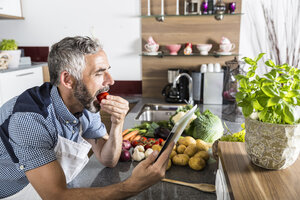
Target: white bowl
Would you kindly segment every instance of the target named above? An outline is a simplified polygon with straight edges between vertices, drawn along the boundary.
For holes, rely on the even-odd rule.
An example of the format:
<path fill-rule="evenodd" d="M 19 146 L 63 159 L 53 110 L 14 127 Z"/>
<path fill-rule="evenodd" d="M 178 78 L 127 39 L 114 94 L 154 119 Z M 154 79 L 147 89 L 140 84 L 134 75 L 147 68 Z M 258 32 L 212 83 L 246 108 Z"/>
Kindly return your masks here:
<path fill-rule="evenodd" d="M 207 55 L 210 50 L 211 50 L 212 46 L 212 44 L 197 44 L 196 46 L 198 50 L 199 50 L 201 55 Z"/>

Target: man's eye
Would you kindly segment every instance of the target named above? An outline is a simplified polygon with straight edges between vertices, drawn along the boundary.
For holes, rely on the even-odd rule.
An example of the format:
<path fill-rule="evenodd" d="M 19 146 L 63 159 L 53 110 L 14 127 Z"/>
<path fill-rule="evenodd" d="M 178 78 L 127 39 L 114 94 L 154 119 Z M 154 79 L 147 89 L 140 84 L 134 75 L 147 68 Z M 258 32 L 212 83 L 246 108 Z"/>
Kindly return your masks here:
<path fill-rule="evenodd" d="M 102 73 L 99 73 L 95 74 L 95 76 L 102 76 L 104 74 Z"/>

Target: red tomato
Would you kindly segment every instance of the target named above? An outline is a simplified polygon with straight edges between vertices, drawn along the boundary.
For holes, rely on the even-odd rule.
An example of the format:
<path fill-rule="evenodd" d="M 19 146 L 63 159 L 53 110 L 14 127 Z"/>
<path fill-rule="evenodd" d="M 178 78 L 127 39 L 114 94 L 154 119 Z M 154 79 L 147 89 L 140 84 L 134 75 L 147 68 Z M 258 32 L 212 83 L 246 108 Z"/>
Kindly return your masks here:
<path fill-rule="evenodd" d="M 107 98 L 105 97 L 110 94 L 108 92 L 104 92 L 102 93 L 101 93 L 97 95 L 97 98 L 99 102 L 100 104 L 102 100 Z"/>
<path fill-rule="evenodd" d="M 137 140 L 135 140 L 131 142 L 131 144 L 133 148 L 137 146 L 139 143 Z"/>
<path fill-rule="evenodd" d="M 158 139 L 159 143 L 160 144 L 165 141 L 163 140 L 165 139 L 160 138 Z"/>
<path fill-rule="evenodd" d="M 157 141 L 153 138 L 148 138 L 147 142 L 151 144 L 153 144 Z"/>
<path fill-rule="evenodd" d="M 146 143 L 147 142 L 147 138 L 145 137 L 141 137 L 139 141 L 143 143 Z"/>

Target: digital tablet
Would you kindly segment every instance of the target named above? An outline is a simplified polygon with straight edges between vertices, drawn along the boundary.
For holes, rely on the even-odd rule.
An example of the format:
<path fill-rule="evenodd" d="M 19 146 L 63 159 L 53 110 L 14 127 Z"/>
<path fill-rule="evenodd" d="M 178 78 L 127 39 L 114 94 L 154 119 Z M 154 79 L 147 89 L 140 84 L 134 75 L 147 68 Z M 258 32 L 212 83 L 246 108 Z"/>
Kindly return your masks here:
<path fill-rule="evenodd" d="M 163 146 L 156 159 L 155 158 L 155 163 L 156 161 L 167 147 L 173 140 L 175 144 L 176 143 L 187 125 L 189 121 L 193 115 L 193 114 L 196 110 L 197 109 L 197 105 L 194 106 L 194 107 L 187 112 L 185 114 L 179 121 L 175 124 L 166 140 L 164 145 Z"/>

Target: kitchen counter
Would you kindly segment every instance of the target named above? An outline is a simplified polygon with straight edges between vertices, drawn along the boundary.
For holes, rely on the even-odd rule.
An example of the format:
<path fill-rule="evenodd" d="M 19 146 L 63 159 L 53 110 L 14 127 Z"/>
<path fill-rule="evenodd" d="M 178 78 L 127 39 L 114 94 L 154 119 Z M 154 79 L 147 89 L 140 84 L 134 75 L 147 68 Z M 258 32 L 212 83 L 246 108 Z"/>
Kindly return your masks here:
<path fill-rule="evenodd" d="M 41 67 L 45 65 L 47 65 L 47 63 L 45 62 L 33 62 L 32 64 L 28 64 L 20 65 L 16 68 L 1 69 L 0 72 L 0 73 L 4 73 L 16 71 L 27 69 L 35 68 L 37 67 Z"/>
<path fill-rule="evenodd" d="M 115 168 L 106 168 L 98 162 L 94 156 L 92 156 L 86 167 L 82 171 L 68 186 L 71 187 L 101 187 L 117 183 L 126 179 L 130 176 L 133 169 L 139 162 L 119 162 Z M 136 196 L 129 198 L 130 199 L 156 199 L 154 200 L 163 199 L 216 199 L 216 194 L 205 193 L 189 187 L 163 182 L 159 182 Z M 193 183 L 202 183 L 215 184 L 215 176 L 217 168 L 216 161 L 211 157 L 204 170 L 198 171 L 193 170 L 187 166 L 186 167 L 176 166 L 173 165 L 166 173 L 166 178 L 178 180 Z M 241 129 L 240 125 L 244 118 L 237 117 L 234 113 L 229 113 L 235 110 L 233 107 L 221 105 L 199 105 L 201 112 L 207 109 L 222 118 L 230 130 L 234 132 L 242 130 Z M 137 104 L 128 114 L 125 120 L 124 129 L 133 127 L 141 122 L 135 120 L 136 116 L 143 104 L 148 103 L 163 103 L 162 100 L 146 98 L 136 98 Z M 132 103 L 135 99 L 130 99 Z M 227 111 L 227 115 L 223 113 Z"/>

